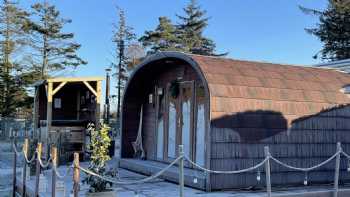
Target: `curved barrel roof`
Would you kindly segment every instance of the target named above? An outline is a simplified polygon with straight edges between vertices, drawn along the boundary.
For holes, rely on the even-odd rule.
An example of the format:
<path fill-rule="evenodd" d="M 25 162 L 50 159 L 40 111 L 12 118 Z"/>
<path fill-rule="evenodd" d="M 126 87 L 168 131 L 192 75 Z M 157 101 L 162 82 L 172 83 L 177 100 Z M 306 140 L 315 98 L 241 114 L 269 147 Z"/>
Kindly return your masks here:
<path fill-rule="evenodd" d="M 350 75 L 335 70 L 318 68 L 276 64 L 259 62 L 237 60 L 229 59 L 194 55 L 190 55 L 193 60 L 199 65 L 207 81 L 209 87 L 211 98 L 211 117 L 214 118 L 238 112 L 253 110 L 266 110 L 280 112 L 285 116 L 289 123 L 296 118 L 317 113 L 327 108 L 333 107 L 335 105 L 350 103 L 350 97 L 340 91 L 343 87 L 350 84 Z"/>
<path fill-rule="evenodd" d="M 303 117 L 317 113 L 325 109 L 342 104 L 350 103 L 350 97 L 340 91 L 345 86 L 350 85 L 350 75 L 336 70 L 320 68 L 259 62 L 228 59 L 229 58 L 213 57 L 188 54 L 176 52 L 161 52 L 146 59 L 135 71 L 131 79 L 139 69 L 151 64 L 152 62 L 170 58 L 180 59 L 190 64 L 206 82 L 205 86 L 208 87 L 210 98 L 210 109 L 211 119 L 246 111 L 258 110 L 279 112 L 282 113 L 289 123 L 295 119 Z"/>

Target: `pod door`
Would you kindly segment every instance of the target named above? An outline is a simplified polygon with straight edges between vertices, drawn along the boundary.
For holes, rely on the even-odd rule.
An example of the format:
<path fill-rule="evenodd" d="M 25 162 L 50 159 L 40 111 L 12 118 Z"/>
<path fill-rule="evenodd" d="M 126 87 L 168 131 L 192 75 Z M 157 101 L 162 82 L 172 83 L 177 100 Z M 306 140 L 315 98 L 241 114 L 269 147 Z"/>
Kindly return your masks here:
<path fill-rule="evenodd" d="M 193 126 L 194 96 L 194 81 L 187 81 L 185 82 L 180 82 L 177 87 L 168 86 L 167 91 L 168 95 L 167 96 L 168 100 L 167 104 L 168 110 L 168 118 L 167 137 L 165 141 L 167 145 L 167 149 L 165 157 L 167 161 L 171 161 L 178 156 L 178 147 L 181 143 L 184 148 L 184 154 L 190 158 L 193 158 L 193 132 Z"/>

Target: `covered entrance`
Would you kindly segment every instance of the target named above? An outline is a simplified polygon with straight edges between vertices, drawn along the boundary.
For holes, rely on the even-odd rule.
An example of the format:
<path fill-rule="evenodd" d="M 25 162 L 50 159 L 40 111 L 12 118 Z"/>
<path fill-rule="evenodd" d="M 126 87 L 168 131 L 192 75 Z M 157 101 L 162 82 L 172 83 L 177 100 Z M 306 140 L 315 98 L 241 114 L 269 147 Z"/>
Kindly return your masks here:
<path fill-rule="evenodd" d="M 207 154 L 205 145 L 207 137 L 207 120 L 209 117 L 207 113 L 208 105 L 208 95 L 204 88 L 206 84 L 203 80 L 202 76 L 186 61 L 176 58 L 167 58 L 147 64 L 140 67 L 131 78 L 125 91 L 122 112 L 122 127 L 121 166 L 130 169 L 146 173 L 150 171 L 156 172 L 156 169 L 173 161 L 178 157 L 178 147 L 181 143 L 184 147 L 185 155 L 200 165 L 205 166 Z M 198 171 L 188 163 L 185 162 L 187 175 L 186 174 L 188 184 L 201 189 L 205 188 L 205 176 L 202 172 Z M 176 173 L 170 173 L 166 175 L 178 179 Z M 193 182 L 194 177 L 197 180 Z"/>

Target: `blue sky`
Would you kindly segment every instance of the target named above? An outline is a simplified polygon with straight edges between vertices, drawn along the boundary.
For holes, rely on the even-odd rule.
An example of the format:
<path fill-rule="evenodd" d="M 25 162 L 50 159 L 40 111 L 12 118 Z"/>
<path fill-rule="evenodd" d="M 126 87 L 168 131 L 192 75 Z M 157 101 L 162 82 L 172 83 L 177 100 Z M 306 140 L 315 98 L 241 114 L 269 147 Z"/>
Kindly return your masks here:
<path fill-rule="evenodd" d="M 211 18 L 205 35 L 215 41 L 219 52 L 229 52 L 228 57 L 239 59 L 253 60 L 303 65 L 309 65 L 321 62 L 311 58 L 322 46 L 317 38 L 308 34 L 304 31 L 304 27 L 313 27 L 317 22 L 317 18 L 302 13 L 297 5 L 319 9 L 324 9 L 327 5 L 327 0 L 214 0 L 197 0 L 203 9 L 207 10 L 207 15 Z M 72 23 L 65 27 L 66 31 L 74 32 L 76 41 L 83 45 L 79 52 L 80 56 L 87 60 L 89 64 L 79 68 L 72 75 L 77 76 L 93 76 L 97 75 L 104 76 L 104 70 L 110 63 L 112 48 L 111 38 L 112 34 L 112 24 L 118 21 L 116 9 L 117 5 L 125 10 L 128 24 L 134 28 L 136 34 L 140 36 L 146 30 L 154 29 L 157 24 L 159 16 L 166 16 L 176 22 L 175 14 L 182 14 L 182 8 L 187 4 L 189 0 L 121 0 L 54 0 L 49 1 L 57 6 L 63 17 L 72 19 Z M 38 1 L 30 0 L 22 1 L 23 6 L 27 6 L 31 3 Z"/>

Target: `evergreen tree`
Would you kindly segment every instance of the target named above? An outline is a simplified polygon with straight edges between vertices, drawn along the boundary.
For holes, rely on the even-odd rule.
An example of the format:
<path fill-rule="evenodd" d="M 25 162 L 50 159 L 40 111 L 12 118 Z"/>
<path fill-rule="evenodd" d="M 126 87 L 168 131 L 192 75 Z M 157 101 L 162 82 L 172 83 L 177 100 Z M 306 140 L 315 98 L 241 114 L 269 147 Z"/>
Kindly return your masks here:
<path fill-rule="evenodd" d="M 146 47 L 150 48 L 149 53 L 153 53 L 159 51 L 178 51 L 195 54 L 214 56 L 222 56 L 227 54 L 216 54 L 215 51 L 216 46 L 213 40 L 212 40 L 202 35 L 208 24 L 209 17 L 205 17 L 206 11 L 202 10 L 195 0 L 191 0 L 189 4 L 184 9 L 184 16 L 177 15 L 179 20 L 179 24 L 175 25 L 172 24 L 170 19 L 166 17 L 159 17 L 159 23 L 155 30 L 151 31 L 146 31 L 145 34 L 138 40 Z"/>
<path fill-rule="evenodd" d="M 75 68 L 76 67 L 83 64 L 87 64 L 87 62 L 82 59 L 77 55 L 77 51 L 81 46 L 81 45 L 73 41 L 74 35 L 73 33 L 64 33 L 63 30 L 64 25 L 71 23 L 71 20 L 61 18 L 59 12 L 54 5 L 50 5 L 46 0 L 42 3 L 37 3 L 32 6 L 34 19 L 27 23 L 26 27 L 27 31 L 31 32 L 31 37 L 34 60 L 33 61 L 34 66 L 42 79 L 47 78 L 51 72 L 60 71 L 66 68 L 71 67 Z"/>
<path fill-rule="evenodd" d="M 196 0 L 191 0 L 189 4 L 184 9 L 185 16 L 177 15 L 180 21 L 177 27 L 178 37 L 181 41 L 181 46 L 183 51 L 188 52 L 195 54 L 206 55 L 211 55 L 209 56 L 215 55 L 215 49 L 216 45 L 212 40 L 203 36 L 203 33 L 208 24 L 209 17 L 205 17 L 206 11 L 201 9 Z M 219 55 L 224 55 L 223 53 Z"/>
<path fill-rule="evenodd" d="M 326 10 L 322 11 L 301 7 L 300 8 L 304 13 L 313 15 L 319 17 L 319 22 L 315 28 L 310 28 L 306 29 L 307 32 L 318 37 L 323 44 L 323 48 L 313 57 L 317 59 L 319 54 L 321 59 L 334 61 L 335 60 L 340 60 L 350 58 L 350 5 L 347 1 L 339 0 L 337 1 L 333 0 L 329 0 L 329 4 Z"/>
<path fill-rule="evenodd" d="M 150 47 L 151 50 L 148 52 L 152 53 L 160 51 L 174 51 L 181 50 L 180 39 L 179 41 L 176 29 L 176 28 L 171 22 L 171 20 L 166 17 L 159 17 L 159 23 L 157 27 L 154 31 L 146 31 L 145 34 L 138 40 L 146 47 Z"/>
<path fill-rule="evenodd" d="M 117 91 L 117 118 L 121 117 L 120 116 L 121 96 L 126 82 L 128 78 L 128 66 L 130 65 L 130 61 L 131 61 L 125 53 L 132 42 L 135 38 L 135 34 L 133 33 L 133 29 L 129 26 L 127 26 L 126 21 L 124 10 L 120 8 L 118 8 L 118 12 L 119 20 L 117 25 L 115 25 L 115 30 L 112 41 L 114 42 L 115 46 L 116 61 L 112 63 L 113 67 L 115 67 L 116 68 L 117 86 L 116 85 Z"/>
<path fill-rule="evenodd" d="M 31 103 L 28 95 L 25 89 L 27 70 L 21 61 L 23 48 L 26 46 L 26 37 L 27 35 L 23 29 L 24 22 L 28 20 L 29 14 L 18 6 L 18 3 L 7 0 L 2 0 L 0 8 L 0 34 L 1 38 L 0 45 L 1 49 L 0 70 L 0 116 L 5 117 L 9 117 L 14 116 L 18 108 L 30 108 Z"/>

